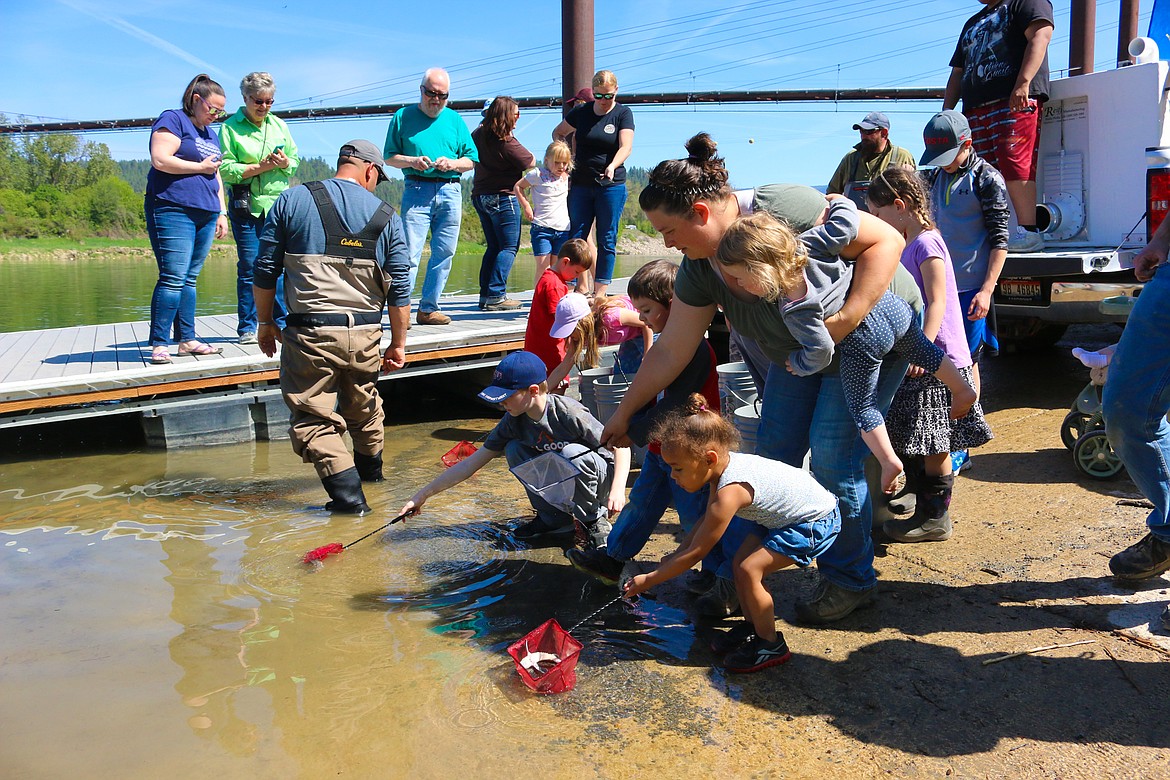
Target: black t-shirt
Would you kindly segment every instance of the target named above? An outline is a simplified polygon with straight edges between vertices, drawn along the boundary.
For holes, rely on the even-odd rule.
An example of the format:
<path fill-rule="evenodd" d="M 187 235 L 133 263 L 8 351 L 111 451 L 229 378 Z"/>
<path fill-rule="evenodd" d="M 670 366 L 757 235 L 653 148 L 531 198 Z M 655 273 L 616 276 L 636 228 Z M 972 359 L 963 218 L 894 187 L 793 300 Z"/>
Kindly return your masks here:
<path fill-rule="evenodd" d="M 633 114 L 629 107 L 616 102 L 612 111 L 600 116 L 594 113 L 593 101 L 574 108 L 564 120 L 576 130 L 575 137 L 576 153 L 570 182 L 579 184 L 596 185 L 599 178 L 613 159 L 620 145 L 619 136 L 621 129 L 634 130 Z M 626 177 L 625 168 L 623 164 L 615 169 L 613 179 L 615 184 L 624 182 Z"/>
<path fill-rule="evenodd" d="M 1038 19 L 1054 24 L 1053 7 L 1050 0 L 1005 0 L 996 6 L 983 9 L 965 23 L 950 63 L 952 67 L 963 68 L 961 92 L 964 111 L 992 102 L 1009 98 L 1017 80 L 1027 43 L 1025 29 Z M 1047 54 L 1030 85 L 1029 96 L 1042 101 L 1048 99 L 1049 81 L 1049 68 Z"/>

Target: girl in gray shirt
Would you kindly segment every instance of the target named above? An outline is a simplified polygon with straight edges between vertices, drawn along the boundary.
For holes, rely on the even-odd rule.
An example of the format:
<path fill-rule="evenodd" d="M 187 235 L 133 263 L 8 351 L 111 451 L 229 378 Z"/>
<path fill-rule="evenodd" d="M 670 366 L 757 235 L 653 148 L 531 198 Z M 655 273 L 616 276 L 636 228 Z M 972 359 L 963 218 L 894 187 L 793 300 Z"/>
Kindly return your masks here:
<path fill-rule="evenodd" d="M 737 430 L 714 409 L 708 409 L 704 396 L 694 393 L 678 412 L 666 416 L 650 435 L 661 443 L 661 455 L 676 482 L 687 491 L 696 492 L 709 485 L 711 490 L 706 513 L 673 553 L 663 558 L 657 570 L 631 578 L 623 587 L 629 597 L 690 570 L 717 544 L 736 515 L 754 525 L 734 559 L 733 572 L 739 601 L 751 623 L 727 635 L 732 642 L 723 665 L 728 672 L 747 673 L 786 662 L 791 657 L 782 634 L 775 629 L 774 600 L 762 581 L 768 574 L 791 565 L 806 567 L 832 544 L 840 530 L 841 518 L 836 498 L 807 472 L 777 461 L 734 451 L 740 442 Z"/>

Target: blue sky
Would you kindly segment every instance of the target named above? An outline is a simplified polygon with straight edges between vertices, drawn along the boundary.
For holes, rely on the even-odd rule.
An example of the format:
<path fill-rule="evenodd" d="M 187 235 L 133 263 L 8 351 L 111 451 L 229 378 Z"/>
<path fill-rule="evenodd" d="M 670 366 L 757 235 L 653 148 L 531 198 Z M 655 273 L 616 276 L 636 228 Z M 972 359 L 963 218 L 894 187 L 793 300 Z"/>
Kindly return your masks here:
<path fill-rule="evenodd" d="M 417 99 L 417 84 L 427 66 L 449 68 L 454 97 L 484 99 L 500 94 L 533 97 L 560 93 L 560 3 L 553 0 L 499 4 L 451 0 L 429 8 L 406 3 L 353 0 L 338 5 L 290 0 L 175 2 L 168 0 L 5 0 L 0 5 L 0 28 L 7 31 L 0 53 L 0 113 L 39 121 L 151 117 L 178 104 L 182 89 L 196 72 L 207 71 L 226 87 L 229 109 L 238 106 L 238 80 L 250 70 L 268 70 L 278 83 L 277 108 L 389 103 Z M 730 0 L 721 4 L 683 0 L 596 0 L 596 67 L 613 69 L 625 92 L 943 86 L 948 73 L 947 63 L 962 22 L 981 7 L 979 0 L 902 0 L 894 4 L 865 0 Z M 893 124 L 891 139 L 919 154 L 922 127 L 940 105 L 903 102 L 879 104 L 786 104 L 771 106 L 637 107 L 635 148 L 630 164 L 649 167 L 666 158 L 682 156 L 684 139 L 702 129 L 716 137 L 738 187 L 783 180 L 822 185 L 858 135 L 850 127 L 869 110 L 885 110 Z M 359 136 L 383 142 L 387 119 L 298 122 L 290 126 L 303 155 L 330 158 L 344 141 Z M 1119 0 L 1100 0 L 1097 5 L 1096 68 L 1113 67 Z M 560 114 L 527 109 L 521 117 L 516 136 L 539 156 Z M 86 133 L 86 139 L 106 143 L 117 160 L 147 157 L 146 132 Z M 1049 58 L 1054 73 L 1068 66 L 1069 1 L 1056 0 L 1057 29 Z M 1139 30 L 1144 34 L 1153 2 L 1144 0 Z"/>

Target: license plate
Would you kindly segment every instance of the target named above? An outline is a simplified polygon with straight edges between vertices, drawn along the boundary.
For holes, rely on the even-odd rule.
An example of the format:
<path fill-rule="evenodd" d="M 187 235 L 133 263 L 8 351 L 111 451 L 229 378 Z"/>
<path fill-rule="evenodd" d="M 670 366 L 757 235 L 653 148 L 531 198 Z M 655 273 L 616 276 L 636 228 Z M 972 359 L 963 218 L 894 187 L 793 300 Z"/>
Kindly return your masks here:
<path fill-rule="evenodd" d="M 1042 285 L 1040 281 L 1023 279 L 1000 279 L 999 284 L 999 294 L 1003 299 L 1021 303 L 1041 303 L 1043 298 L 1042 293 Z"/>

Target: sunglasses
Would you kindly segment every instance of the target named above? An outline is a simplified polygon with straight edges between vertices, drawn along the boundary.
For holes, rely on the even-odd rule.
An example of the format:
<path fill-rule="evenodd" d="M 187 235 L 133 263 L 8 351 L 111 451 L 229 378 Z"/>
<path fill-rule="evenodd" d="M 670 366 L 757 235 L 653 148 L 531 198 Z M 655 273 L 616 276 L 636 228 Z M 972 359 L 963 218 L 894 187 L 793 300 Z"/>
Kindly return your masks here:
<path fill-rule="evenodd" d="M 441 100 L 447 100 L 449 97 L 449 93 L 441 92 L 430 89 L 430 88 L 423 87 L 421 88 L 425 96 Z"/>
<path fill-rule="evenodd" d="M 864 129 L 860 129 L 860 133 L 864 135 L 871 135 L 880 132 L 880 128 L 866 129 L 862 128 Z"/>
<path fill-rule="evenodd" d="M 249 97 L 248 100 L 254 104 L 258 106 L 272 106 L 274 103 L 274 98 L 270 98 L 266 100 L 263 100 L 252 97 Z"/>
<path fill-rule="evenodd" d="M 604 93 L 594 92 L 593 96 L 595 100 L 608 100 L 613 99 L 616 95 L 616 93 Z"/>
<path fill-rule="evenodd" d="M 215 120 L 221 119 L 227 116 L 227 112 L 223 109 L 217 108 L 209 104 L 205 99 L 198 95 L 195 95 L 204 105 L 212 119 Z"/>

